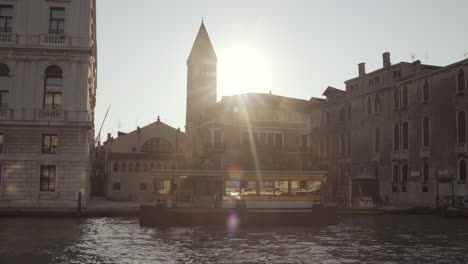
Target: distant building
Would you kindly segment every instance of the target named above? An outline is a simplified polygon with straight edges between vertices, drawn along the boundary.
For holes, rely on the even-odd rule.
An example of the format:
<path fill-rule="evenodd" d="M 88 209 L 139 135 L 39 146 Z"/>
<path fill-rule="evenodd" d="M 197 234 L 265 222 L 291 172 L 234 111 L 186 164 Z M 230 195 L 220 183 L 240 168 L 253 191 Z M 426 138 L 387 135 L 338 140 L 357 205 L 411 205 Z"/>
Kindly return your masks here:
<path fill-rule="evenodd" d="M 420 62 L 391 64 L 390 53 L 383 53 L 383 67 L 367 74 L 364 63 L 359 64 L 357 77 L 346 81 L 346 90 L 329 87 L 323 93 L 326 99 L 314 98 L 303 100 L 268 94 L 246 94 L 223 97 L 220 102 L 216 101 L 216 68 L 217 58 L 205 27 L 202 23 L 187 62 L 187 155 L 191 168 L 225 170 L 232 168 L 250 170 L 328 170 L 329 199 L 337 201 L 350 201 L 360 197 L 372 197 L 374 201 L 380 201 L 392 204 L 435 206 L 437 194 L 451 195 L 451 184 L 437 184 L 438 178 L 453 183 L 453 195 L 458 196 L 468 196 L 467 171 L 468 148 L 467 143 L 467 93 L 468 59 L 444 67 L 425 65 Z M 219 182 L 194 184 L 196 189 L 223 190 Z"/>
<path fill-rule="evenodd" d="M 346 91 L 329 87 L 324 93 L 327 99 L 320 108 L 311 113 L 312 128 L 311 133 L 312 141 L 319 151 L 319 166 L 329 169 L 331 193 L 334 199 L 347 199 L 358 196 L 368 196 L 394 204 L 432 206 L 436 204 L 436 194 L 452 196 L 451 184 L 437 184 L 441 178 L 453 183 L 453 196 L 468 196 L 466 161 L 468 156 L 467 148 L 466 113 L 468 109 L 467 85 L 468 59 L 443 67 L 424 65 L 419 62 L 390 64 L 390 53 L 383 53 L 383 67 L 370 73 L 365 72 L 364 63 L 359 64 L 359 76 L 346 81 Z"/>
<path fill-rule="evenodd" d="M 0 207 L 76 207 L 79 193 L 83 196 L 83 206 L 89 197 L 90 155 L 94 142 L 94 109 L 96 101 L 97 66 L 96 57 L 96 4 L 94 0 L 67 1 L 10 0 L 1 0 L 0 6 Z"/>
<path fill-rule="evenodd" d="M 184 148 L 185 140 L 185 134 L 178 129 L 171 127 L 160 121 L 159 116 L 157 121 L 147 126 L 135 130 L 129 133 L 124 133 L 120 132 L 117 138 L 108 137 L 102 148 L 103 152 L 101 155 L 105 160 L 105 175 L 107 175 L 107 198 L 114 200 L 131 200 L 144 201 L 152 199 L 153 189 L 153 184 L 151 171 L 158 170 L 172 170 L 184 168 L 185 164 Z"/>

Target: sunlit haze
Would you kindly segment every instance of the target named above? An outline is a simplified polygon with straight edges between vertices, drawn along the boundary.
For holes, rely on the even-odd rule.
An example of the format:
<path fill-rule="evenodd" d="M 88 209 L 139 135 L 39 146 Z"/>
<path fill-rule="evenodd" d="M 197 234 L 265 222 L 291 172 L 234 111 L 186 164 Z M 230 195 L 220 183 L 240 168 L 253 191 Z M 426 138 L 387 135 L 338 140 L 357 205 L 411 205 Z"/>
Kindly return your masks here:
<path fill-rule="evenodd" d="M 263 92 L 304 99 L 319 97 L 328 85 L 343 89 L 345 80 L 357 76 L 357 64 L 364 61 L 368 72 L 381 67 L 381 53 L 390 51 L 392 63 L 421 59 L 423 63 L 445 65 L 461 60 L 468 56 L 468 34 L 466 34 L 468 1 L 273 1 L 200 1 L 169 1 L 137 0 L 138 4 L 130 4 L 122 0 L 99 0 L 98 5 L 98 88 L 96 114 L 97 133 L 108 105 L 112 106 L 102 132 L 102 139 L 108 132 L 129 131 L 156 121 L 158 114 L 162 121 L 184 130 L 186 95 L 186 61 L 203 18 L 218 58 L 218 101 L 222 96 L 248 92 Z"/>

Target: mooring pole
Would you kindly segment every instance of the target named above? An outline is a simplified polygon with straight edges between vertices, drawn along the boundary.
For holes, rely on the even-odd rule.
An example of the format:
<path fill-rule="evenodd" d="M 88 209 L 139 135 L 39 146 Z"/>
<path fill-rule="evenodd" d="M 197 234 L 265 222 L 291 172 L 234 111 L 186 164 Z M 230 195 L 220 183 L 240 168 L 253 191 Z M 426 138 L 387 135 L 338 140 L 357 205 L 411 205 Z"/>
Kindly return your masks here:
<path fill-rule="evenodd" d="M 78 194 L 78 201 L 77 210 L 78 214 L 81 214 L 81 203 L 82 195 L 80 191 Z"/>

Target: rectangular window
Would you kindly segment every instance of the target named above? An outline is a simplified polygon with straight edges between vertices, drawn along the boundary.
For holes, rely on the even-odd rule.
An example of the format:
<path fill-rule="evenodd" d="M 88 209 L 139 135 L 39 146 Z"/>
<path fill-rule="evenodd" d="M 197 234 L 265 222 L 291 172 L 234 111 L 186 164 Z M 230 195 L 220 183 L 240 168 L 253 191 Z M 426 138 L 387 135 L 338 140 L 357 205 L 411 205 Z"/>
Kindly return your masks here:
<path fill-rule="evenodd" d="M 48 166 L 41 166 L 40 179 L 40 191 L 47 191 L 51 192 L 55 191 L 56 173 L 56 166 L 46 165 Z"/>
<path fill-rule="evenodd" d="M 271 146 L 274 145 L 274 134 L 268 133 L 267 136 L 267 144 Z"/>
<path fill-rule="evenodd" d="M 214 146 L 219 147 L 221 146 L 223 142 L 222 143 L 223 139 L 222 133 L 223 131 L 221 130 L 215 130 L 214 133 Z"/>
<path fill-rule="evenodd" d="M 243 132 L 242 135 L 242 144 L 248 145 L 250 141 L 249 133 L 247 132 Z"/>
<path fill-rule="evenodd" d="M 140 183 L 139 187 L 140 191 L 146 191 L 147 189 L 147 184 L 145 183 Z"/>
<path fill-rule="evenodd" d="M 0 92 L 0 108 L 4 108 L 2 109 L 8 108 L 9 95 L 9 91 L 5 91 L 3 90 L 1 91 Z M 0 79 L 3 79 L 1 76 Z"/>
<path fill-rule="evenodd" d="M 13 16 L 13 7 L 11 6 L 0 6 L 0 32 L 5 33 L 10 33 L 12 32 Z"/>
<path fill-rule="evenodd" d="M 380 128 L 376 128 L 375 130 L 374 143 L 374 152 L 377 153 L 380 151 Z"/>
<path fill-rule="evenodd" d="M 62 35 L 64 34 L 65 20 L 65 8 L 61 8 L 53 7 L 50 10 L 50 17 L 49 34 Z"/>
<path fill-rule="evenodd" d="M 4 140 L 4 136 L 3 133 L 0 133 L 0 153 L 3 153 Z"/>
<path fill-rule="evenodd" d="M 283 148 L 283 135 L 281 134 L 275 134 L 275 145 L 277 149 L 282 150 Z"/>
<path fill-rule="evenodd" d="M 300 140 L 301 147 L 303 151 L 306 151 L 308 146 L 308 135 L 301 135 Z"/>
<path fill-rule="evenodd" d="M 45 134 L 47 135 L 43 135 L 42 146 L 42 153 L 49 154 L 56 154 L 57 152 L 58 140 L 58 136 L 53 134 Z"/>
<path fill-rule="evenodd" d="M 347 152 L 347 156 L 350 157 L 351 155 L 351 149 L 352 145 L 351 142 L 352 144 L 351 139 L 351 132 L 347 132 L 347 136 L 346 140 L 347 144 L 346 150 Z"/>
<path fill-rule="evenodd" d="M 113 186 L 113 190 L 116 191 L 120 191 L 121 189 L 121 184 L 119 183 L 114 183 Z"/>

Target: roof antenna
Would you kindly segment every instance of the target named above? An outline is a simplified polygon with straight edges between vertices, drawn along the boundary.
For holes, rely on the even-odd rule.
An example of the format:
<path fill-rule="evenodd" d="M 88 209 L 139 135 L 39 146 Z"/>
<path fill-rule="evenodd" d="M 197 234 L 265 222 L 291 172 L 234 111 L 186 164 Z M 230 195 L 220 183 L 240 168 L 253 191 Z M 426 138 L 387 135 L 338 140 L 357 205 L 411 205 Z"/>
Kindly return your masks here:
<path fill-rule="evenodd" d="M 425 56 L 426 64 L 428 63 L 428 59 L 429 59 L 428 55 L 428 51 L 426 50 Z"/>
<path fill-rule="evenodd" d="M 204 17 L 202 17 L 202 25 L 204 22 Z"/>

